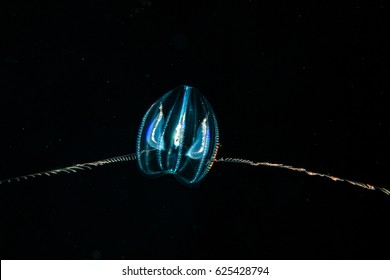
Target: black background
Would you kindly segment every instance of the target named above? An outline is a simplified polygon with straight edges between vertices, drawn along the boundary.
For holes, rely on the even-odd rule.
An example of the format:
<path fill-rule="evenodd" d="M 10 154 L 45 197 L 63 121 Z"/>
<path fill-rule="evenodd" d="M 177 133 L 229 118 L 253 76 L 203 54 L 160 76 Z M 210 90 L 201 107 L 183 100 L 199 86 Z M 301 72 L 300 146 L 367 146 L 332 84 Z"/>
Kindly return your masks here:
<path fill-rule="evenodd" d="M 325 2 L 302 5 L 288 1 L 191 1 L 175 2 L 142 0 L 138 1 L 81 1 L 76 4 L 56 1 L 14 1 L 5 9 L 2 58 L 0 127 L 1 139 L 0 179 L 134 152 L 138 126 L 148 107 L 165 92 L 183 83 L 199 88 L 213 106 L 219 123 L 221 145 L 219 155 L 288 164 L 382 186 L 389 185 L 387 160 L 389 139 L 388 104 L 384 98 L 388 93 L 388 4 L 384 1 L 355 1 L 334 5 Z M 273 168 L 217 163 L 197 188 L 182 186 L 171 176 L 150 179 L 141 175 L 135 161 L 96 168 L 91 171 L 28 180 L 24 182 L 1 185 L 1 259 L 8 259 L 284 259 L 389 259 L 389 197 L 383 193 Z"/>

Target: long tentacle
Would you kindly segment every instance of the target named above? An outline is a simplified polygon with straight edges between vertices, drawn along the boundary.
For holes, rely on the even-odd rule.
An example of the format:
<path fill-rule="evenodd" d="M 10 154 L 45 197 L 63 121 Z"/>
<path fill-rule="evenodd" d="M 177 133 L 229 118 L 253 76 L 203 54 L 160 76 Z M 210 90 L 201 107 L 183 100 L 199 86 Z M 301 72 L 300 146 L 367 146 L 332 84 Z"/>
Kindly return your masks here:
<path fill-rule="evenodd" d="M 51 170 L 42 172 L 39 172 L 27 175 L 1 180 L 0 184 L 6 183 L 10 183 L 16 181 L 26 180 L 30 178 L 34 178 L 40 176 L 47 176 L 56 175 L 60 173 L 75 173 L 80 170 L 84 170 L 91 169 L 97 166 L 101 166 L 113 163 L 120 162 L 131 161 L 136 160 L 137 157 L 135 153 L 133 154 L 129 154 L 110 158 L 93 162 L 81 163 L 66 167 Z"/>
<path fill-rule="evenodd" d="M 309 171 L 304 168 L 300 168 L 287 165 L 274 163 L 264 162 L 255 162 L 250 160 L 237 158 L 220 158 L 213 161 L 218 162 L 234 163 L 247 164 L 253 166 L 264 166 L 281 168 L 304 173 L 311 176 L 317 176 L 324 177 L 330 179 L 334 181 L 340 181 L 344 182 L 367 189 L 372 190 L 379 190 L 383 192 L 388 195 L 390 195 L 390 191 L 386 188 L 373 186 L 374 185 L 359 182 L 330 175 L 316 172 Z"/>

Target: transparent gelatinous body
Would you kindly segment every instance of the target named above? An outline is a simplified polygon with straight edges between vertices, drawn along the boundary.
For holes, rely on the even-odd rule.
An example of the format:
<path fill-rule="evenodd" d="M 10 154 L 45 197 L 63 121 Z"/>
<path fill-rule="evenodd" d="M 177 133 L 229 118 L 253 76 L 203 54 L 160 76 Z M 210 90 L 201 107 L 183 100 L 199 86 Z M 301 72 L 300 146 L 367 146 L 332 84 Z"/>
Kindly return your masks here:
<path fill-rule="evenodd" d="M 211 106 L 204 96 L 196 89 L 190 86 L 183 85 L 171 90 L 155 102 L 148 110 L 142 120 L 138 135 L 136 151 L 139 168 L 144 174 L 154 176 L 168 174 L 172 174 L 181 182 L 185 184 L 195 184 L 202 180 L 211 167 L 217 152 L 219 135 L 217 121 L 215 115 Z"/>

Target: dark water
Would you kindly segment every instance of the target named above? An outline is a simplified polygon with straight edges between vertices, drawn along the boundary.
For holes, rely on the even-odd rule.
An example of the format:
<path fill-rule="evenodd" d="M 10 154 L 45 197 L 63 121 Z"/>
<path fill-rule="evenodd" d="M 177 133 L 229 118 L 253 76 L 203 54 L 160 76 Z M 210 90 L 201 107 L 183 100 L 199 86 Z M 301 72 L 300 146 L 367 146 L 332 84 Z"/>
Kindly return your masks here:
<path fill-rule="evenodd" d="M 91 161 L 134 152 L 138 126 L 147 108 L 164 93 L 180 84 L 189 84 L 199 89 L 211 103 L 218 118 L 222 145 L 218 155 L 289 164 L 381 186 L 390 186 L 388 175 L 389 131 L 387 94 L 388 54 L 388 7 L 366 1 L 346 5 L 316 4 L 302 6 L 286 1 L 267 3 L 252 1 L 184 1 L 180 4 L 163 1 L 107 1 L 74 4 L 42 1 L 15 1 L 6 10 L 6 29 L 2 35 L 5 48 L 2 52 L 1 98 L 0 179 L 82 162 Z M 42 178 L 0 186 L 1 223 L 0 253 L 1 259 L 215 259 L 389 259 L 388 226 L 390 198 L 382 193 L 277 169 L 228 164 L 215 164 L 205 180 L 196 188 L 183 187 L 171 176 L 149 179 L 141 175 L 135 162 L 116 164 L 77 174 Z"/>

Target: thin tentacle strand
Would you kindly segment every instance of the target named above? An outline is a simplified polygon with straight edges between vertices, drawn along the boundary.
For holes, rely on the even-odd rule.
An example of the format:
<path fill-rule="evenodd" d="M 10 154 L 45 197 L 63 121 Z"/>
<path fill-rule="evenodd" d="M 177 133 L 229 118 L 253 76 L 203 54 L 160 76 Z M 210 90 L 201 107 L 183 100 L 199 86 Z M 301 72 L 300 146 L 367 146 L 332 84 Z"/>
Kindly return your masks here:
<path fill-rule="evenodd" d="M 49 176 L 56 175 L 62 173 L 75 173 L 81 170 L 89 170 L 95 167 L 119 162 L 123 162 L 136 160 L 136 153 L 132 154 L 129 154 L 110 158 L 93 162 L 81 163 L 66 167 L 51 170 L 42 172 L 35 173 L 7 179 L 0 181 L 0 184 L 6 183 L 10 183 L 16 181 L 26 180 L 30 178 L 33 178 L 41 176 Z"/>
<path fill-rule="evenodd" d="M 215 159 L 214 162 L 218 162 L 235 163 L 245 164 L 253 166 L 264 166 L 281 168 L 290 170 L 304 173 L 311 176 L 317 176 L 324 177 L 330 179 L 334 181 L 339 181 L 344 182 L 370 190 L 379 190 L 383 192 L 388 195 L 390 195 L 390 191 L 386 188 L 373 186 L 374 185 L 359 182 L 330 175 L 316 172 L 309 171 L 304 168 L 300 168 L 287 165 L 274 163 L 264 162 L 255 162 L 250 160 L 237 158 L 221 158 L 219 159 Z"/>

